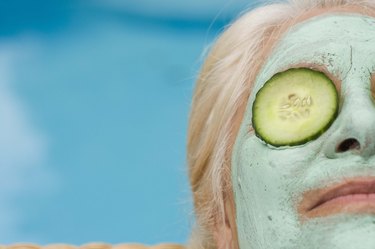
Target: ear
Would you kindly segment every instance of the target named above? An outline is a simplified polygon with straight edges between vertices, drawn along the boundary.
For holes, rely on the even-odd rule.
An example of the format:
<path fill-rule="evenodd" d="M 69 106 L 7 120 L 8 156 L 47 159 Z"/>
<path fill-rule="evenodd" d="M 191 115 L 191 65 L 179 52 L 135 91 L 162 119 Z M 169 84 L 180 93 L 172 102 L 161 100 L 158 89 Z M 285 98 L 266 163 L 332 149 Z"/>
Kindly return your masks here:
<path fill-rule="evenodd" d="M 218 222 L 216 225 L 214 235 L 217 246 L 217 249 L 239 249 L 238 245 L 236 224 L 235 217 L 235 207 L 234 202 L 232 196 L 229 197 L 231 198 L 226 198 L 225 205 L 224 203 L 225 209 L 225 221 L 223 222 Z"/>

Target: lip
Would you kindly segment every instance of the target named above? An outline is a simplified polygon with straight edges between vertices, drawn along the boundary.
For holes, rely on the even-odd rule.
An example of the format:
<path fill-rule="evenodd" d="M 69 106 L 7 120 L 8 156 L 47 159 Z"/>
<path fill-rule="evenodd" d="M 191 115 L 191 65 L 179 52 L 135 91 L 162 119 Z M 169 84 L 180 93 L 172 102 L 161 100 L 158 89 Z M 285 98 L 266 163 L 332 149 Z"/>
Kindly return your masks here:
<path fill-rule="evenodd" d="M 371 213 L 375 214 L 375 177 L 362 177 L 358 178 L 347 179 L 341 183 L 335 184 L 326 188 L 310 190 L 304 193 L 301 201 L 298 207 L 299 214 L 304 218 L 322 217 L 339 213 Z"/>

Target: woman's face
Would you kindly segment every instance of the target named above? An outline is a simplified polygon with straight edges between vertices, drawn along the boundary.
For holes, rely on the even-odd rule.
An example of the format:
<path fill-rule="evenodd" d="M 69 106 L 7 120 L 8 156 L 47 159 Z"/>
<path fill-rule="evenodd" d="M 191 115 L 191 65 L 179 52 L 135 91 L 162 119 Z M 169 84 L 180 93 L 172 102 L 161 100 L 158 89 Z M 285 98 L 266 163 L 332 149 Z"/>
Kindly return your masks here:
<path fill-rule="evenodd" d="M 375 248 L 375 103 L 371 93 L 375 84 L 375 18 L 358 14 L 342 13 L 332 13 L 328 15 L 317 16 L 294 26 L 282 37 L 256 79 L 232 154 L 232 177 L 239 245 L 241 249 L 315 249 Z M 257 93 L 270 78 L 279 72 L 298 67 L 314 68 L 323 72 L 335 82 L 339 98 L 339 111 L 331 126 L 322 134 L 313 140 L 297 146 L 272 147 L 255 135 L 252 129 L 252 107 Z M 313 103 L 319 108 L 322 103 L 315 99 Z"/>

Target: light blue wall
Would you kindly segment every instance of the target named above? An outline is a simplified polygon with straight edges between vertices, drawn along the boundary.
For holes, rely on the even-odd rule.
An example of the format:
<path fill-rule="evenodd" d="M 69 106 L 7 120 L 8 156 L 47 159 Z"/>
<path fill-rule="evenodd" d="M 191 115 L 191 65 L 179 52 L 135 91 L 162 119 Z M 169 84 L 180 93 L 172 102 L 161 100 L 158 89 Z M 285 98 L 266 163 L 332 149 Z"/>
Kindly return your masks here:
<path fill-rule="evenodd" d="M 201 54 L 214 37 L 247 3 L 240 1 L 229 4 L 225 1 L 122 1 L 59 1 L 26 1 L 14 0 L 0 3 L 0 47 L 0 167 L 2 179 L 0 186 L 0 243 L 30 242 L 42 244 L 55 243 L 80 244 L 95 241 L 111 243 L 136 242 L 152 244 L 166 241 L 183 243 L 187 240 L 190 229 L 192 207 L 186 172 L 185 151 L 187 120 L 194 80 L 201 63 Z"/>

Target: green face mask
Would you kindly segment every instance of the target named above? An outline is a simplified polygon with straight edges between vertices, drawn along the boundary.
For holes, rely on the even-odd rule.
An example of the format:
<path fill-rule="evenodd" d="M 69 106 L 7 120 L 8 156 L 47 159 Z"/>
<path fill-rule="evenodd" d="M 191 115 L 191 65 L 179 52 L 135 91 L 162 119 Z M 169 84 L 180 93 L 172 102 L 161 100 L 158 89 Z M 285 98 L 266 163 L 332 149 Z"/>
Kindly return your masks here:
<path fill-rule="evenodd" d="M 375 176 L 375 106 L 371 94 L 371 78 L 375 73 L 375 18 L 354 14 L 345 14 L 341 13 L 315 17 L 292 27 L 282 38 L 258 75 L 248 102 L 248 106 L 237 137 L 232 157 L 232 179 L 236 210 L 236 220 L 240 249 L 340 249 L 375 248 L 375 207 L 368 212 L 353 213 L 341 211 L 324 216 L 303 218 L 298 204 L 303 200 L 304 193 L 316 189 L 326 188 L 352 178 Z M 323 67 L 341 83 L 339 111 L 332 124 L 320 135 L 305 143 L 291 146 L 274 147 L 269 145 L 248 129 L 252 125 L 253 105 L 257 94 L 273 75 L 297 65 L 315 65 Z M 337 147 L 341 142 L 352 138 L 358 141 L 360 148 L 338 151 Z"/>

